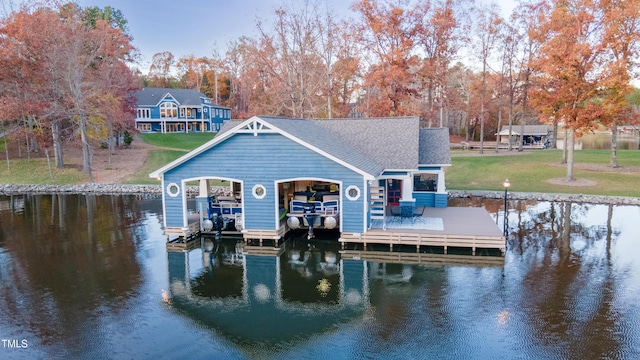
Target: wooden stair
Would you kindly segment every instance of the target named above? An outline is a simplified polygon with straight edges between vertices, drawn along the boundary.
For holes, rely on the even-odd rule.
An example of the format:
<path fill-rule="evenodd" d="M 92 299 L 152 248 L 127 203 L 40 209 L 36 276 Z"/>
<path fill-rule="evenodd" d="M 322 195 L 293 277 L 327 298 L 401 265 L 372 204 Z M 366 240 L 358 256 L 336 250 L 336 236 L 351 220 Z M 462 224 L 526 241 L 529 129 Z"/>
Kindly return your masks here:
<path fill-rule="evenodd" d="M 371 221 L 376 220 L 383 220 L 383 228 L 387 227 L 385 223 L 384 224 L 386 211 L 385 190 L 384 186 L 370 186 L 370 217 Z"/>

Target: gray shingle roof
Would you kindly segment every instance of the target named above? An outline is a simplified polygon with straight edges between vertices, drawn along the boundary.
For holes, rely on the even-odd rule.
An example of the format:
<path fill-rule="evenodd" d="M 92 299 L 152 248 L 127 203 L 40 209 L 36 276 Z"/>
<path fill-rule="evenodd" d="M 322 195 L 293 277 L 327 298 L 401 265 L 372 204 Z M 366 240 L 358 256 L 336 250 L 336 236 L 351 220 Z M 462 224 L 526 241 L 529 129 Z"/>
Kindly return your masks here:
<path fill-rule="evenodd" d="M 317 121 L 308 119 L 298 119 L 271 117 L 260 116 L 260 118 L 299 139 L 343 161 L 376 177 L 385 169 L 384 164 L 380 163 L 375 157 L 370 154 L 363 153 L 359 148 L 352 146 L 334 133 L 321 126 Z"/>
<path fill-rule="evenodd" d="M 174 97 L 176 101 L 178 101 L 180 105 L 185 105 L 196 106 L 202 104 L 201 97 L 206 98 L 206 95 L 195 90 L 189 89 L 158 88 L 145 88 L 136 92 L 138 106 L 154 106 L 168 94 Z"/>
<path fill-rule="evenodd" d="M 417 169 L 419 144 L 418 139 L 419 117 L 397 117 L 395 118 L 335 119 L 318 119 L 312 120 L 338 138 L 347 145 L 358 150 L 383 165 L 385 169 Z"/>
<path fill-rule="evenodd" d="M 420 130 L 419 141 L 420 145 L 419 158 L 419 165 L 451 165 L 449 133 L 447 128 L 425 128 Z"/>
<path fill-rule="evenodd" d="M 261 119 L 305 142 L 374 176 L 378 176 L 385 170 L 406 170 L 417 169 L 419 164 L 448 165 L 450 162 L 448 129 L 444 128 L 419 129 L 419 117 L 347 119 L 297 119 L 262 116 L 257 116 Z M 223 125 L 217 136 L 225 133 L 243 122 L 243 120 L 231 120 Z"/>

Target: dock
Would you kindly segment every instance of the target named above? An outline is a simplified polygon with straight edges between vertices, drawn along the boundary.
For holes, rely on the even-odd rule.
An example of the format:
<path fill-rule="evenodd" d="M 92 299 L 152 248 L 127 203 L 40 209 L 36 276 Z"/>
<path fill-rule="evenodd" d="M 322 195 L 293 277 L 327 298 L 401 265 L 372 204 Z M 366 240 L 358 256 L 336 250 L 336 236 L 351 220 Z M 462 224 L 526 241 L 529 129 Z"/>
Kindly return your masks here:
<path fill-rule="evenodd" d="M 486 209 L 469 207 L 448 207 L 446 208 L 427 208 L 420 218 L 412 219 L 399 219 L 387 216 L 384 222 L 378 221 L 373 223 L 371 228 L 365 233 L 342 233 L 339 239 L 345 249 L 346 244 L 361 244 L 365 247 L 369 244 L 388 244 L 391 251 L 396 245 L 414 246 L 419 253 L 422 247 L 441 248 L 443 254 L 447 254 L 450 248 L 470 249 L 471 255 L 476 255 L 478 249 L 497 249 L 504 255 L 506 248 L 506 240 L 498 226 Z"/>
<path fill-rule="evenodd" d="M 439 252 L 447 255 L 453 248 L 457 251 L 461 250 L 471 255 L 476 255 L 479 250 L 499 250 L 503 256 L 506 250 L 506 240 L 497 224 L 486 209 L 479 207 L 457 207 L 437 208 L 427 207 L 421 216 L 412 218 L 401 218 L 397 216 L 385 216 L 384 220 L 373 220 L 370 228 L 364 233 L 341 232 L 338 239 L 344 250 L 350 245 L 359 245 L 365 249 L 368 245 L 381 244 L 388 245 L 390 251 L 399 246 L 414 246 L 417 252 L 427 249 L 431 252 Z M 199 219 L 197 215 L 190 215 L 189 220 L 189 227 L 178 229 L 170 234 L 178 237 L 173 240 L 167 240 L 167 251 L 187 251 L 199 245 L 198 235 L 208 235 L 199 231 Z M 258 241 L 258 248 L 263 246 L 263 240 L 271 240 L 267 243 L 274 249 L 279 249 L 287 231 L 291 231 L 284 221 L 278 230 L 231 232 L 243 237 L 246 245 L 250 245 L 253 241 Z M 224 236 L 233 235 L 223 232 Z"/>

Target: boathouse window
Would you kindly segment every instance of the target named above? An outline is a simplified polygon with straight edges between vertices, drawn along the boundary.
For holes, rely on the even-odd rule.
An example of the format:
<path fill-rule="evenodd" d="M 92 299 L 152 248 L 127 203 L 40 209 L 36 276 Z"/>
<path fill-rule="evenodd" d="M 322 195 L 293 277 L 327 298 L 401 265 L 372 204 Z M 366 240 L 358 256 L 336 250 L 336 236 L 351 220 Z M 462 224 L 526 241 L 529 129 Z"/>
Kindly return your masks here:
<path fill-rule="evenodd" d="M 266 189 L 263 185 L 259 184 L 256 184 L 252 189 L 252 193 L 255 198 L 258 199 L 263 199 L 266 195 Z"/>
<path fill-rule="evenodd" d="M 414 191 L 437 191 L 437 174 L 430 174 L 426 173 L 424 174 L 418 174 L 414 175 Z"/>
<path fill-rule="evenodd" d="M 177 117 L 178 111 L 177 107 L 175 104 L 171 103 L 164 103 L 160 105 L 160 114 L 161 118 L 173 118 Z"/>
<path fill-rule="evenodd" d="M 170 183 L 167 187 L 167 192 L 169 196 L 174 197 L 178 196 L 180 193 L 180 187 L 175 183 Z"/>
<path fill-rule="evenodd" d="M 358 200 L 360 196 L 360 189 L 356 186 L 352 185 L 352 186 L 347 187 L 346 192 L 346 198 L 352 201 Z"/>

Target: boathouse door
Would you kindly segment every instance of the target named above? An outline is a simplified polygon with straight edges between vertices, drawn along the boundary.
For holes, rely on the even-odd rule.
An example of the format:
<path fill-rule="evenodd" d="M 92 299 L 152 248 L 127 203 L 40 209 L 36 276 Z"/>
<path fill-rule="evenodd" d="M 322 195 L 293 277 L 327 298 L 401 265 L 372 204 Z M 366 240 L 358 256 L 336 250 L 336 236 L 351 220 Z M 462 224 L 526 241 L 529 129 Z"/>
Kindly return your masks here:
<path fill-rule="evenodd" d="M 387 206 L 399 206 L 399 201 L 401 197 L 402 180 L 396 179 L 389 179 L 386 181 L 387 187 L 386 191 L 387 195 Z"/>

